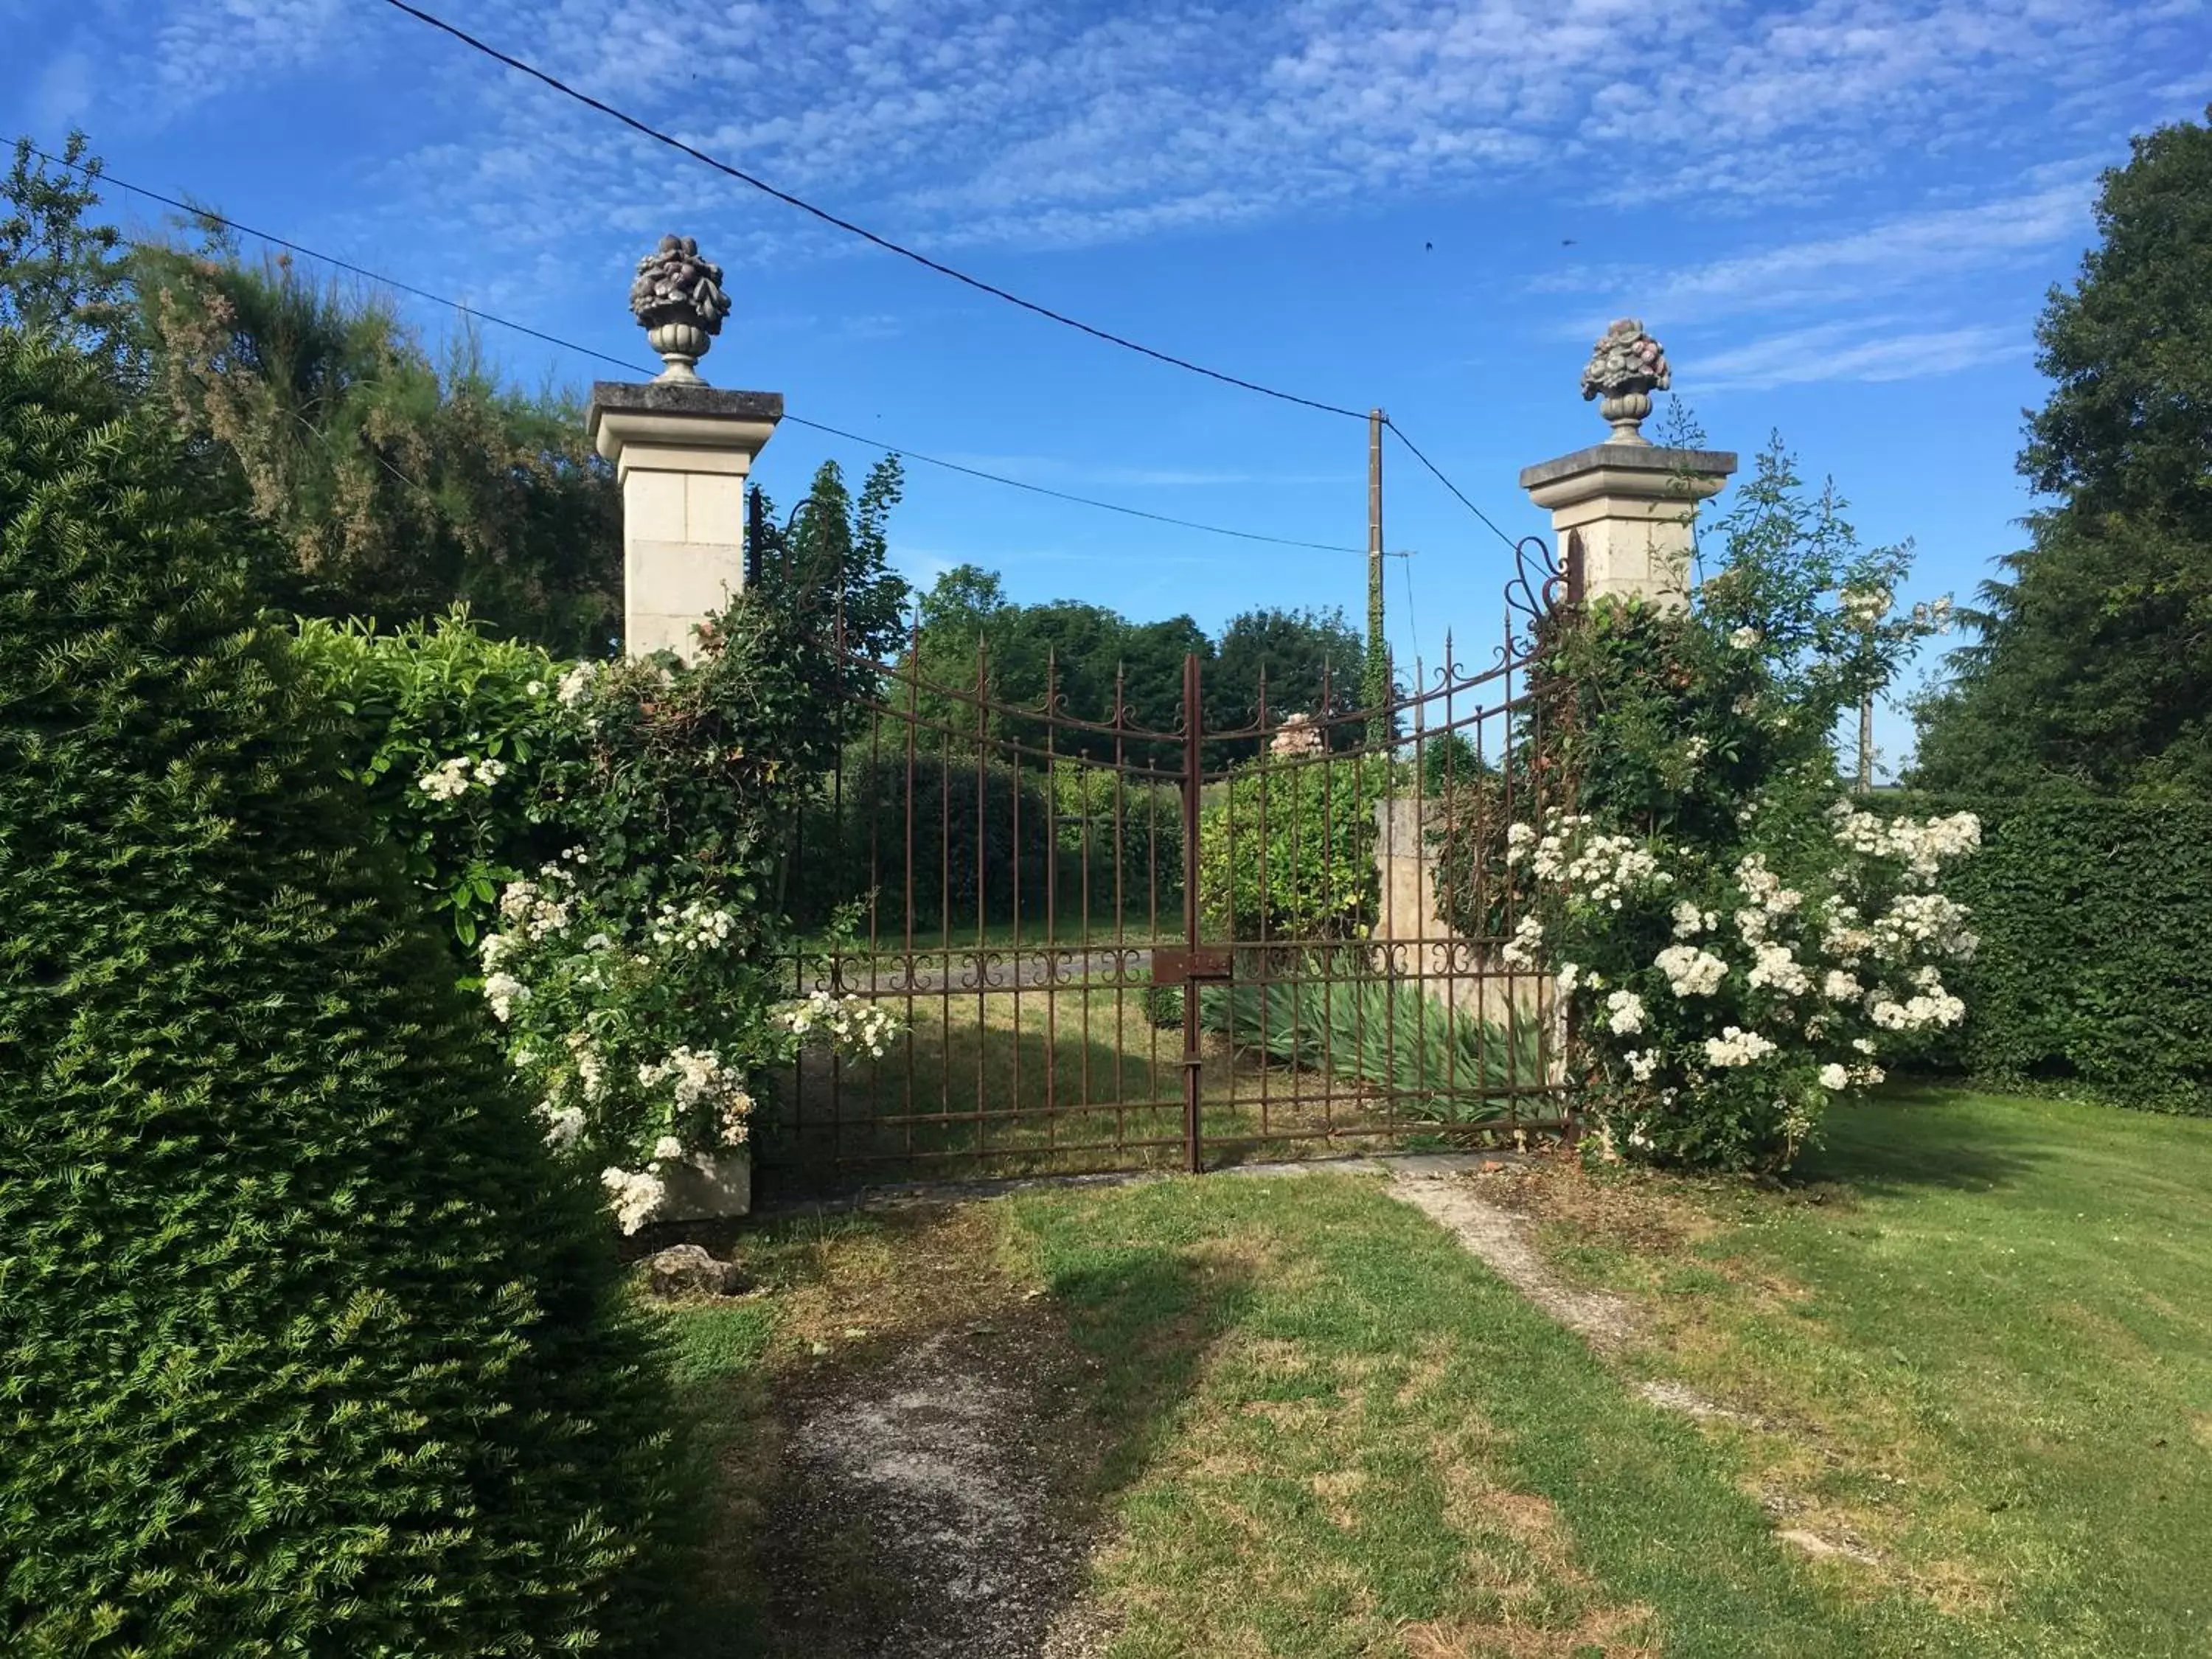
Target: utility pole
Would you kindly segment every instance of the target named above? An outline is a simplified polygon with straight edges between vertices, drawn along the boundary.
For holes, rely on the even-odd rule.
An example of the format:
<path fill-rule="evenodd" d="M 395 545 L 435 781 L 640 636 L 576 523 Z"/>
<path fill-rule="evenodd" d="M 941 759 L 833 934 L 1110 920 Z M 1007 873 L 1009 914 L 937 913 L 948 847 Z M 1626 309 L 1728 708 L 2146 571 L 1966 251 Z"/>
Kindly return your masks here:
<path fill-rule="evenodd" d="M 1863 795 L 1871 791 L 1873 784 L 1873 737 L 1874 692 L 1869 689 L 1863 692 L 1860 702 L 1857 774 L 1857 790 Z"/>
<path fill-rule="evenodd" d="M 1369 515 L 1367 639 L 1361 699 L 1373 713 L 1369 720 L 1370 745 L 1385 747 L 1392 738 L 1391 722 L 1384 708 L 1391 699 L 1391 687 L 1385 635 L 1382 511 L 1382 434 L 1386 418 L 1383 410 L 1376 407 L 1369 415 Z"/>

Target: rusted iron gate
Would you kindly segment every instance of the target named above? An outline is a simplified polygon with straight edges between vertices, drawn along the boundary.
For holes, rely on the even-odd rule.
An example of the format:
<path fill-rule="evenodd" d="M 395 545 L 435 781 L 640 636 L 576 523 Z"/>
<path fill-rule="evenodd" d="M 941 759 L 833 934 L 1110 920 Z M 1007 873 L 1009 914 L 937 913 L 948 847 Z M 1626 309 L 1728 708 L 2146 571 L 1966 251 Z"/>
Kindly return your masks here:
<path fill-rule="evenodd" d="M 890 1009 L 900 1029 L 879 1056 L 812 1054 L 780 1079 L 755 1150 L 764 1191 L 900 1180 L 1181 1168 L 1412 1143 L 1500 1144 L 1565 1127 L 1565 1036 L 1547 978 L 1506 952 L 1522 904 L 1505 860 L 1504 830 L 1564 804 L 1541 759 L 1551 696 L 1532 682 L 1534 634 L 1545 614 L 1580 597 L 1578 545 L 1562 574 L 1534 538 L 1521 544 L 1501 641 L 1478 672 L 1451 660 L 1382 710 L 1345 707 L 1325 674 L 1314 708 L 1208 708 L 1202 660 L 1188 657 L 1176 708 L 1135 708 L 1124 674 L 1109 688 L 1072 688 L 1048 662 L 1041 698 L 1010 698 L 980 649 L 966 684 L 935 684 L 921 672 L 920 633 L 899 663 L 865 663 L 861 732 L 804 817 L 784 892 L 799 934 L 786 965 L 787 991 L 863 998 Z"/>

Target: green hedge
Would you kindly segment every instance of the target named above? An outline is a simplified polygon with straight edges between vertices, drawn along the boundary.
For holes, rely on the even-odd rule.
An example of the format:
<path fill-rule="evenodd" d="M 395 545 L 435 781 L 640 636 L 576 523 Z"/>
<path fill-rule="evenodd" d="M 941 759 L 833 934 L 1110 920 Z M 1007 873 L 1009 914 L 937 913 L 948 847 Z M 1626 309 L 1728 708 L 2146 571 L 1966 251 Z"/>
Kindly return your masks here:
<path fill-rule="evenodd" d="M 1968 809 L 1984 819 L 1984 849 L 1946 876 L 1945 890 L 1970 907 L 1981 945 L 1973 962 L 1954 976 L 1969 1015 L 1944 1060 L 1989 1081 L 2079 1082 L 2117 1101 L 2152 1109 L 2212 1115 L 2212 802 L 2157 805 L 2075 795 L 2010 801 L 1885 794 L 1877 800 L 1917 814 Z"/>
<path fill-rule="evenodd" d="M 0 329 L 0 1650 L 11 1656 L 493 1655 L 667 1652 L 657 1609 L 681 1582 L 666 1382 L 654 1340 L 629 1309 L 594 1197 L 553 1170 L 476 1000 L 466 997 L 334 742 L 337 712 L 309 686 L 285 632 L 258 612 L 236 547 L 248 532 L 192 514 L 178 488 L 191 462 L 153 429 L 100 423 L 87 367 Z"/>

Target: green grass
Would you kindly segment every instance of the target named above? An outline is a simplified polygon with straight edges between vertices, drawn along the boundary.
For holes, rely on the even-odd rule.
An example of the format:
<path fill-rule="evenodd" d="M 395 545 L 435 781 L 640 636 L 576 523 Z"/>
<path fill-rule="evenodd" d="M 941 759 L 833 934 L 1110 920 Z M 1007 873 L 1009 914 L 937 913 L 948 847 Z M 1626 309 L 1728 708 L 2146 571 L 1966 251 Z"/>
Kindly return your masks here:
<path fill-rule="evenodd" d="M 1805 1184 L 1785 1189 L 1549 1170 L 1484 1177 L 1482 1193 L 1530 1209 L 1561 1273 L 1626 1293 L 1644 1310 L 1639 1342 L 1602 1361 L 1368 1176 L 1174 1179 L 1132 1188 L 1040 1190 L 963 1208 L 774 1223 L 738 1241 L 769 1290 L 752 1303 L 673 1314 L 690 1388 L 722 1404 L 728 1444 L 748 1448 L 723 1559 L 742 1564 L 769 1528 L 781 1392 L 912 1352 L 943 1331 L 1036 1322 L 1065 1359 L 1040 1365 L 1058 1501 L 1096 1529 L 1088 1595 L 1109 1617 L 1110 1659 L 1178 1656 L 1778 1655 L 2158 1656 L 2212 1653 L 2212 1307 L 2203 1291 L 2212 1246 L 2212 1124 L 2051 1102 L 1926 1092 L 1838 1114 Z M 1698 1422 L 1644 1404 L 1633 1387 L 1653 1377 L 1683 1382 L 1746 1417 Z M 1810 1559 L 1777 1535 L 1789 1528 L 1863 1547 L 1870 1559 Z"/>
<path fill-rule="evenodd" d="M 1140 969 L 1127 977 L 1012 991 L 883 996 L 902 1025 L 884 1054 L 831 1066 L 819 1056 L 774 1080 L 777 1104 L 763 1133 L 763 1177 L 791 1191 L 816 1191 L 840 1179 L 833 1160 L 850 1160 L 842 1175 L 849 1182 L 1029 1175 L 1133 1167 L 1181 1168 L 1184 1161 L 1182 1032 L 1153 1024 L 1144 1006 L 1148 981 Z M 1387 1146 L 1396 1134 L 1428 1127 L 1406 1100 L 1395 1101 L 1354 1071 L 1296 1066 L 1208 1036 L 1200 1075 L 1204 1141 L 1210 1161 L 1252 1161 Z"/>
<path fill-rule="evenodd" d="M 1834 1570 L 1796 1559 L 1735 1480 L 1729 1461 L 1687 1423 L 1638 1401 L 1590 1353 L 1370 1177 L 1179 1178 L 1134 1188 L 1036 1192 L 954 1212 L 941 1224 L 887 1214 L 825 1240 L 793 1240 L 786 1223 L 739 1243 L 770 1285 L 774 1332 L 758 1350 L 723 1330 L 684 1340 L 688 1355 L 727 1355 L 733 1440 L 772 1446 L 772 1402 L 784 1376 L 818 1389 L 825 1365 L 863 1367 L 1012 1307 L 1049 1322 L 1070 1355 L 1040 1391 L 1056 1405 L 1059 1501 L 1097 1525 L 1090 1595 L 1108 1616 L 1112 1659 L 1261 1655 L 1431 1659 L 1471 1653 L 1850 1656 L 1906 1650 L 1939 1621 L 1895 1595 L 1860 1596 Z M 732 1486 L 748 1507 L 725 1559 L 772 1548 L 774 1469 L 754 1462 Z"/>
<path fill-rule="evenodd" d="M 1532 1201 L 1555 1212 L 1548 1231 L 1562 1267 L 1644 1297 L 1656 1323 L 1637 1370 L 1680 1380 L 1765 1421 L 1767 1427 L 1715 1431 L 1753 1480 L 1817 1529 L 1849 1528 L 1881 1558 L 1869 1571 L 1947 1610 L 1953 1650 L 2089 1656 L 2212 1653 L 2212 1121 L 2148 1115 L 2075 1103 L 1927 1091 L 1832 1115 L 1828 1146 L 1806 1164 L 1807 1188 L 1784 1195 L 1685 1182 L 1538 1183 Z"/>

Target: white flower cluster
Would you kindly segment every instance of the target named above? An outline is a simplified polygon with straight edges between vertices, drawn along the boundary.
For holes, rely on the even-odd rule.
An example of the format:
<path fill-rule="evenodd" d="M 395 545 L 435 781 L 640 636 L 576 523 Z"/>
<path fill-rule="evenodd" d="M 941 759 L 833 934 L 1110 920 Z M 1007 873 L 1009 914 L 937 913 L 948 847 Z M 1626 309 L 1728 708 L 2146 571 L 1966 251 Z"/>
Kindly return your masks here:
<path fill-rule="evenodd" d="M 1692 902 L 1686 899 L 1676 902 L 1672 911 L 1674 937 L 1680 939 L 1692 938 L 1704 932 L 1710 932 L 1717 927 L 1718 919 L 1717 912 L 1702 910 Z"/>
<path fill-rule="evenodd" d="M 1981 844 L 1981 825 L 1977 815 L 1966 811 L 1922 821 L 1906 817 L 1885 818 L 1854 809 L 1847 799 L 1839 799 L 1828 809 L 1832 832 L 1838 844 L 1863 854 L 1898 860 L 1923 884 L 1931 884 L 1942 864 L 1975 851 Z"/>
<path fill-rule="evenodd" d="M 1901 1003 L 1886 993 L 1875 993 L 1867 1003 L 1868 1016 L 1876 1026 L 1890 1030 L 1908 1031 L 1956 1024 L 1966 1014 L 1963 1001 L 1944 990 L 1938 982 L 1931 988 L 1920 990 Z"/>
<path fill-rule="evenodd" d="M 1886 1074 L 1880 1066 L 1869 1065 L 1847 1067 L 1840 1063 L 1830 1062 L 1820 1068 L 1818 1079 L 1821 1087 L 1831 1091 L 1839 1091 L 1847 1088 L 1873 1086 L 1883 1081 Z"/>
<path fill-rule="evenodd" d="M 1875 921 L 1870 930 L 1871 949 L 1883 959 L 1900 963 L 1921 950 L 1962 960 L 1971 957 L 1979 941 L 1964 927 L 1968 916 L 1967 909 L 1938 892 L 1899 893 L 1888 911 Z"/>
<path fill-rule="evenodd" d="M 586 1102 L 597 1102 L 604 1095 L 605 1080 L 604 1061 L 596 1045 L 587 1032 L 569 1033 L 565 1040 L 580 1089 Z"/>
<path fill-rule="evenodd" d="M 701 901 L 692 901 L 680 909 L 665 902 L 652 927 L 653 943 L 693 951 L 718 949 L 726 943 L 736 923 L 735 916 L 726 909 L 712 907 Z"/>
<path fill-rule="evenodd" d="M 803 1038 L 823 1032 L 842 1047 L 862 1050 L 879 1059 L 898 1025 L 892 1012 L 866 999 L 849 995 L 840 997 L 818 988 L 804 1000 L 778 1010 L 775 1016 L 793 1035 Z"/>
<path fill-rule="evenodd" d="M 601 665 L 592 661 L 578 662 L 562 676 L 556 688 L 556 699 L 564 707 L 574 707 L 587 695 L 599 675 Z"/>
<path fill-rule="evenodd" d="M 566 928 L 573 919 L 572 902 L 558 896 L 556 890 L 567 876 L 556 864 L 542 866 L 538 881 L 521 879 L 509 883 L 501 892 L 498 914 L 509 930 L 519 932 L 534 942 Z M 498 951 L 506 947 L 490 947 L 489 939 L 481 949 Z"/>
<path fill-rule="evenodd" d="M 659 1176 L 649 1170 L 630 1171 L 611 1165 L 601 1172 L 601 1183 L 610 1195 L 611 1205 L 624 1235 L 635 1234 L 648 1220 L 665 1199 L 665 1187 Z"/>
<path fill-rule="evenodd" d="M 1754 961 L 1746 977 L 1748 984 L 1753 988 L 1770 987 L 1785 997 L 1805 994 L 1811 988 L 1810 976 L 1786 945 L 1771 941 L 1754 946 Z"/>
<path fill-rule="evenodd" d="M 1932 602 L 1916 603 L 1911 614 L 1913 626 L 1921 631 L 1944 634 L 1949 633 L 1954 626 L 1954 603 L 1950 596 L 1943 596 Z"/>
<path fill-rule="evenodd" d="M 1662 949 L 1655 958 L 1653 965 L 1667 976 L 1670 989 L 1677 997 L 1709 996 L 1716 993 L 1726 977 L 1728 966 L 1723 958 L 1698 947 L 1677 944 Z"/>
<path fill-rule="evenodd" d="M 1846 588 L 1839 595 L 1842 613 L 1854 626 L 1869 628 L 1880 622 L 1888 612 L 1893 602 L 1893 593 L 1886 587 L 1876 586 L 1869 588 Z"/>
<path fill-rule="evenodd" d="M 1701 763 L 1710 751 L 1710 741 L 1701 735 L 1693 735 L 1685 744 L 1683 752 L 1687 763 L 1693 767 Z"/>
<path fill-rule="evenodd" d="M 529 988 L 513 975 L 501 971 L 488 975 L 483 981 L 483 988 L 495 1018 L 503 1024 L 509 1020 L 516 1006 L 529 1000 L 532 995 Z"/>
<path fill-rule="evenodd" d="M 1721 1036 L 1705 1039 L 1704 1046 L 1708 1063 L 1717 1067 L 1739 1067 L 1751 1065 L 1776 1052 L 1777 1044 L 1758 1033 L 1729 1025 L 1725 1027 Z"/>
<path fill-rule="evenodd" d="M 1734 648 L 1747 650 L 1753 648 L 1759 644 L 1763 637 L 1761 631 L 1756 627 L 1746 625 L 1733 629 L 1728 636 L 1729 645 Z"/>
<path fill-rule="evenodd" d="M 1640 1082 L 1648 1081 L 1655 1073 L 1662 1057 L 1656 1052 L 1632 1051 L 1625 1051 L 1621 1057 L 1628 1067 L 1634 1080 Z"/>
<path fill-rule="evenodd" d="M 1628 1035 L 1640 1031 L 1643 1028 L 1646 1011 L 1642 999 L 1632 991 L 1622 989 L 1612 992 L 1607 1000 L 1607 1029 L 1616 1035 Z"/>
<path fill-rule="evenodd" d="M 1833 898 L 1826 905 L 1823 921 L 1822 945 L 1823 951 L 1845 969 L 1857 969 L 1864 955 L 1873 948 L 1873 934 L 1861 925 L 1863 919 L 1856 907 Z"/>
<path fill-rule="evenodd" d="M 711 1099 L 726 1104 L 733 1096 L 744 1099 L 747 1112 L 752 1104 L 733 1074 L 725 1069 L 717 1049 L 695 1050 L 686 1044 L 675 1048 L 663 1063 L 640 1065 L 637 1074 L 641 1086 L 650 1089 L 674 1079 L 674 1102 L 678 1111 L 688 1111 Z"/>
<path fill-rule="evenodd" d="M 1840 969 L 1829 969 L 1824 977 L 1821 994 L 1828 1000 L 1841 1004 L 1847 1004 L 1859 1000 L 1863 988 L 1852 975 Z"/>
<path fill-rule="evenodd" d="M 1589 823 L 1587 815 L 1565 815 L 1554 809 L 1547 813 L 1547 831 L 1538 836 L 1531 826 L 1522 824 L 1508 828 L 1508 863 L 1517 863 L 1519 855 L 1525 851 L 1534 874 L 1541 879 L 1554 879 L 1564 874 L 1567 861 L 1566 846 L 1573 833 Z"/>
<path fill-rule="evenodd" d="M 1767 869 L 1763 854 L 1752 854 L 1740 860 L 1735 872 L 1737 882 L 1748 898 L 1769 918 L 1778 919 L 1795 913 L 1804 901 L 1802 891 L 1784 887 L 1778 878 Z"/>
<path fill-rule="evenodd" d="M 574 1145 L 580 1137 L 586 1121 L 582 1108 L 574 1105 L 557 1105 L 550 1099 L 539 1103 L 532 1110 L 545 1126 L 544 1143 L 556 1152 L 563 1152 Z"/>
<path fill-rule="evenodd" d="M 1522 917 L 1517 924 L 1513 936 L 1500 950 L 1500 959 L 1507 966 L 1516 968 L 1530 968 L 1536 965 L 1536 950 L 1542 939 L 1543 927 L 1539 918 L 1532 915 Z"/>
<path fill-rule="evenodd" d="M 1565 864 L 1560 874 L 1574 896 L 1616 909 L 1622 908 L 1623 895 L 1649 884 L 1666 884 L 1669 878 L 1660 873 L 1656 855 L 1626 836 L 1596 836 L 1587 842 Z M 1540 863 L 1534 866 L 1540 876 L 1547 873 Z"/>
<path fill-rule="evenodd" d="M 462 756 L 451 758 L 419 775 L 416 787 L 435 800 L 453 799 L 466 793 L 472 784 L 489 791 L 510 770 L 505 763 L 491 757 L 476 758 Z"/>

